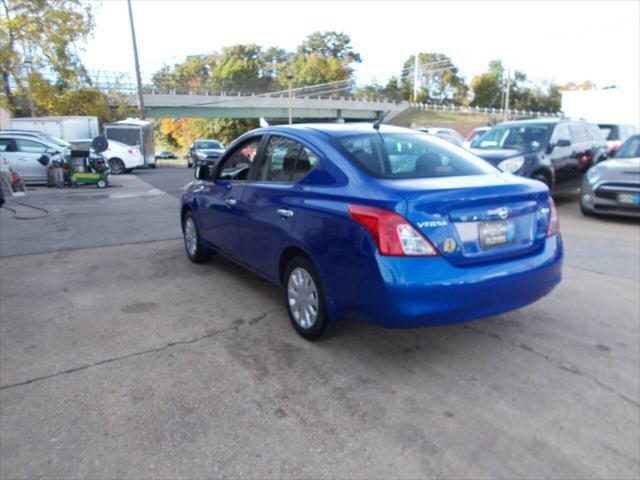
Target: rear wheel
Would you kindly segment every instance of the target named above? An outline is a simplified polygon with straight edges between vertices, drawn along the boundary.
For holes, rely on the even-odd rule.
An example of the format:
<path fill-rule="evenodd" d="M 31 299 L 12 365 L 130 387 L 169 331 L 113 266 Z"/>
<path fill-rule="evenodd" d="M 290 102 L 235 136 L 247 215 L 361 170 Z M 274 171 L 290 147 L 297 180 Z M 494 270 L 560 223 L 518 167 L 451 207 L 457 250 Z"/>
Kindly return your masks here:
<path fill-rule="evenodd" d="M 195 263 L 202 263 L 206 261 L 210 258 L 210 254 L 203 248 L 199 230 L 193 214 L 189 211 L 184 215 L 183 222 L 183 231 L 185 247 L 190 260 Z"/>
<path fill-rule="evenodd" d="M 126 169 L 124 163 L 121 159 L 117 158 L 114 158 L 109 160 L 110 170 L 111 173 L 115 175 L 119 175 L 125 172 Z"/>
<path fill-rule="evenodd" d="M 302 257 L 297 257 L 290 261 L 287 267 L 284 279 L 285 295 L 285 301 L 290 320 L 297 333 L 308 340 L 318 340 L 328 333 L 328 322 L 324 298 L 323 289 L 318 275 L 315 268 L 309 259 Z"/>

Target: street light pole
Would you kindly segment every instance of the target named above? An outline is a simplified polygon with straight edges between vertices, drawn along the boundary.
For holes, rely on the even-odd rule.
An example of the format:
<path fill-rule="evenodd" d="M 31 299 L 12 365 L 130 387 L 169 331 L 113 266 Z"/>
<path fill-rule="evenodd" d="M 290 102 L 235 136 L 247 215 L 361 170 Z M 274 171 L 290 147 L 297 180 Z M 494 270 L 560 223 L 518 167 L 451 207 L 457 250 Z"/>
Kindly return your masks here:
<path fill-rule="evenodd" d="M 288 71 L 286 74 L 286 78 L 288 79 L 288 122 L 291 126 L 292 122 L 292 80 L 294 76 L 294 75 L 292 71 Z"/>
<path fill-rule="evenodd" d="M 137 96 L 139 111 L 140 109 L 139 117 L 141 120 L 145 120 L 144 105 L 143 94 L 142 89 L 142 85 L 139 62 L 137 46 L 132 9 L 131 0 L 127 0 L 130 24 L 132 41 L 134 57 L 135 67 L 137 86 Z"/>

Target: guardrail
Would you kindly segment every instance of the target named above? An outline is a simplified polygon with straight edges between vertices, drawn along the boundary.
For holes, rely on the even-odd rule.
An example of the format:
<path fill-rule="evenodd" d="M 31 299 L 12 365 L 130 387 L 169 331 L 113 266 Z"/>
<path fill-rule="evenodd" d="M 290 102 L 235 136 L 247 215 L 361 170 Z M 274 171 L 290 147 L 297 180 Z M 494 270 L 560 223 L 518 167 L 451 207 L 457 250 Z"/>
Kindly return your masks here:
<path fill-rule="evenodd" d="M 503 109 L 488 107 L 476 107 L 468 106 L 428 104 L 420 103 L 410 103 L 408 108 L 419 110 L 428 110 L 449 112 L 471 113 L 469 114 L 478 113 L 495 114 L 521 116 L 550 117 L 556 118 L 563 117 L 562 112 L 542 112 L 527 110 L 510 109 L 507 111 Z"/>

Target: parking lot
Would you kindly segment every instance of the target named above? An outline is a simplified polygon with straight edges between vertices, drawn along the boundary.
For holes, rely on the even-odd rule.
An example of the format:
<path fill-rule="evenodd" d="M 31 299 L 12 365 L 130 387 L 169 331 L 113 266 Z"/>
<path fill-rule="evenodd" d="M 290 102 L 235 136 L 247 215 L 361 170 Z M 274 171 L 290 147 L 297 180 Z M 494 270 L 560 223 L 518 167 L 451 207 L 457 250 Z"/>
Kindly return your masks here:
<path fill-rule="evenodd" d="M 184 478 L 188 477 L 325 478 L 443 477 L 448 478 L 639 478 L 640 466 L 640 228 L 637 221 L 582 216 L 576 197 L 558 199 L 561 229 L 565 244 L 564 280 L 549 296 L 524 309 L 466 324 L 416 330 L 389 330 L 353 323 L 344 324 L 332 338 L 316 343 L 305 342 L 290 327 L 279 288 L 219 257 L 204 265 L 191 264 L 184 252 L 178 217 L 178 196 L 193 172 L 185 168 L 162 167 L 113 178 L 113 188 L 35 189 L 19 200 L 47 209 L 48 217 L 21 221 L 3 207 L 0 211 L 0 478 Z M 24 217 L 44 214 L 21 205 L 12 205 Z"/>

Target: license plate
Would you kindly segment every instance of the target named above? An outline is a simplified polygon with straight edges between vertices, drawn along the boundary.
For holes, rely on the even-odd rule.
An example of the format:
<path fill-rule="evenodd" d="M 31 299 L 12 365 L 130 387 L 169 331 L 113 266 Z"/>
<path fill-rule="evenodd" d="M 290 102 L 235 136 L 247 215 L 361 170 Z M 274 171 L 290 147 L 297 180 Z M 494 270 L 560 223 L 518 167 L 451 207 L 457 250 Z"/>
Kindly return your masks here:
<path fill-rule="evenodd" d="M 636 206 L 640 205 L 640 194 L 628 193 L 619 193 L 617 196 L 618 203 L 626 205 L 636 205 Z"/>
<path fill-rule="evenodd" d="M 505 221 L 500 221 L 480 222 L 478 226 L 479 239 L 481 248 L 486 249 L 501 246 L 515 242 L 515 226 L 513 221 L 507 220 Z"/>

